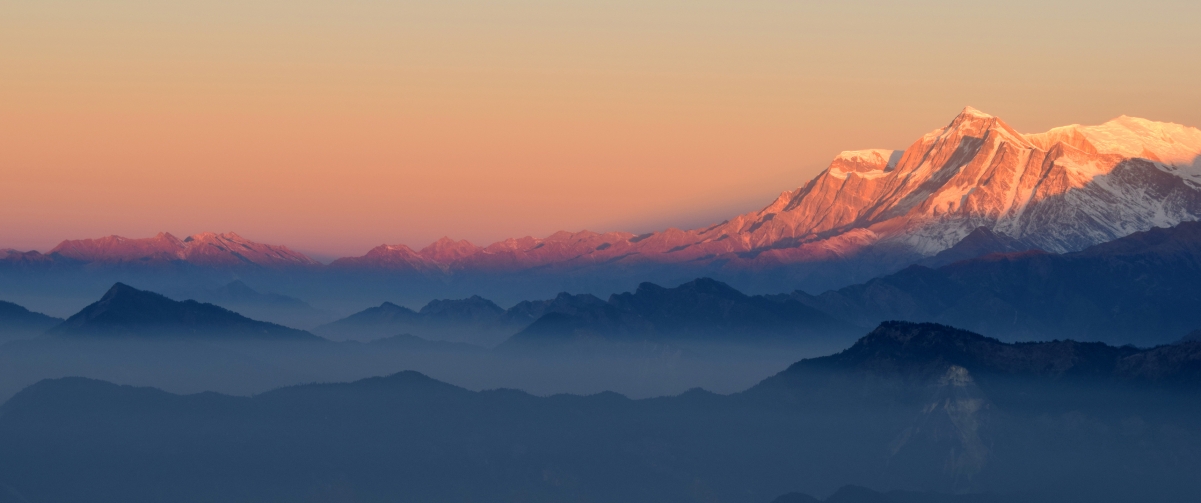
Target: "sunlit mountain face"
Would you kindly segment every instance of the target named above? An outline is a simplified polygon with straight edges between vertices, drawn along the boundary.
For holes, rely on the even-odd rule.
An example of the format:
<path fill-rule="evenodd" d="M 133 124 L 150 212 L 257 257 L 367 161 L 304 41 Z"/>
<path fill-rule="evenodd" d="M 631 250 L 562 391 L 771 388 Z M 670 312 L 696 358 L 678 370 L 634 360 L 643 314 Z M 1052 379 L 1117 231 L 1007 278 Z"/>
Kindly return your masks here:
<path fill-rule="evenodd" d="M 906 150 L 845 151 L 814 179 L 756 211 L 703 228 L 642 234 L 578 232 L 506 240 L 483 247 L 446 237 L 420 250 L 396 243 L 324 264 L 285 246 L 262 244 L 232 233 L 68 240 L 46 253 L 6 250 L 0 261 L 0 294 L 33 302 L 0 307 L 0 501 L 302 500 L 391 501 L 402 495 L 421 501 L 700 501 L 841 503 L 1177 502 L 1197 500 L 1201 355 L 1201 221 L 1201 130 L 1124 116 L 1098 126 L 1070 126 L 1022 135 L 997 118 L 968 107 L 946 126 L 925 135 Z"/>
<path fill-rule="evenodd" d="M 999 119 L 968 106 L 946 126 L 926 134 L 903 151 L 871 150 L 842 152 L 814 180 L 782 194 L 763 209 L 702 228 L 635 235 L 631 233 L 559 232 L 544 238 L 511 238 L 485 246 L 444 238 L 419 250 L 401 244 L 381 245 L 361 256 L 340 258 L 325 266 L 284 246 L 256 243 L 235 234 L 202 233 L 182 240 L 165 233 L 144 240 L 116 237 L 65 241 L 46 254 L 8 250 L 2 260 L 5 268 L 76 267 L 137 269 L 161 266 L 287 271 L 337 275 L 396 276 L 443 285 L 462 284 L 462 294 L 490 293 L 516 274 L 524 278 L 526 295 L 548 296 L 570 288 L 606 294 L 635 286 L 642 280 L 675 281 L 703 275 L 718 278 L 740 288 L 767 293 L 801 288 L 814 292 L 868 280 L 946 251 L 982 228 L 1004 244 L 975 250 L 979 253 L 1035 249 L 1058 253 L 1074 251 L 1136 232 L 1201 218 L 1201 129 L 1123 116 L 1097 126 L 1070 125 L 1035 134 L 1021 134 Z"/>
<path fill-rule="evenodd" d="M 724 264 L 728 268 L 761 268 L 846 257 L 866 248 L 885 246 L 904 256 L 929 256 L 949 248 L 980 226 L 1051 252 L 1072 251 L 1156 226 L 1164 227 L 1201 217 L 1201 130 L 1124 116 L 1098 126 L 1068 126 L 1037 134 L 1020 134 L 1000 119 L 968 107 L 947 126 L 928 133 L 904 151 L 874 150 L 842 152 L 823 173 L 800 188 L 785 193 L 765 208 L 709 227 L 689 230 L 670 229 L 648 235 L 561 233 L 542 239 L 507 240 L 483 247 L 445 240 L 417 252 L 400 245 L 382 246 L 361 257 L 340 259 L 335 267 L 410 267 L 416 269 L 493 269 L 533 267 L 549 264 L 580 264 L 636 262 Z"/>
<path fill-rule="evenodd" d="M 1201 503 L 1201 11 L 1201 2 L 697 1 L 235 1 L 0 2 L 0 503 Z"/>

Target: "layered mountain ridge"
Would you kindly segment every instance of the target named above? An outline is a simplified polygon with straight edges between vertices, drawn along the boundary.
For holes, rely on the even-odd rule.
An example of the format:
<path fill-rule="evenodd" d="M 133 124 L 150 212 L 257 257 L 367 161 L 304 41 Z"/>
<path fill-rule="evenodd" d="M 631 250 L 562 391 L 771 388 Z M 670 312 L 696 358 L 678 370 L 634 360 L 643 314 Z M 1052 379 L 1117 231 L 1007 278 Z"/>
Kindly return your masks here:
<path fill-rule="evenodd" d="M 626 233 L 561 232 L 544 239 L 512 239 L 481 247 L 445 239 L 417 253 L 402 245 L 382 245 L 362 257 L 336 260 L 335 267 L 411 267 L 418 270 L 540 265 L 552 262 L 584 264 L 619 261 L 690 262 L 726 261 L 727 265 L 760 267 L 844 256 L 881 243 L 924 258 L 950 248 L 979 227 L 1051 252 L 1073 251 L 1156 226 L 1166 227 L 1201 217 L 1201 129 L 1122 116 L 1099 126 L 1065 126 L 1040 134 L 1022 135 L 998 118 L 967 107 L 948 125 L 924 136 L 904 151 L 872 150 L 842 152 L 818 177 L 794 191 L 786 192 L 765 208 L 704 229 L 666 231 L 638 236 Z"/>
<path fill-rule="evenodd" d="M 562 295 L 555 300 L 561 305 L 549 308 L 545 314 L 503 343 L 499 349 L 511 351 L 572 347 L 584 343 L 590 347 L 601 341 L 608 343 L 633 342 L 692 342 L 814 344 L 832 340 L 840 342 L 859 332 L 858 327 L 840 321 L 820 311 L 790 299 L 776 300 L 761 296 L 748 296 L 723 283 L 707 278 L 702 278 L 671 288 L 643 282 L 636 291 L 612 295 L 606 303 L 592 296 L 576 296 L 572 301 Z"/>
<path fill-rule="evenodd" d="M 1123 116 L 1097 126 L 1071 125 L 1036 134 L 1021 134 L 998 118 L 968 107 L 946 126 L 930 132 L 904 150 L 880 149 L 842 152 L 821 174 L 795 190 L 785 192 L 765 208 L 702 229 L 673 229 L 642 235 L 620 232 L 559 232 L 545 238 L 511 238 L 484 246 L 445 237 L 418 251 L 402 244 L 380 245 L 362 256 L 340 258 L 325 268 L 332 271 L 385 271 L 441 277 L 463 273 L 605 271 L 634 266 L 663 266 L 730 273 L 852 260 L 861 255 L 870 275 L 890 272 L 953 247 L 980 228 L 1017 248 L 1062 252 L 1074 251 L 1136 232 L 1201 219 L 1201 129 Z M 318 262 L 285 247 L 253 243 L 234 234 L 200 234 L 181 240 L 164 233 L 150 239 L 105 238 L 62 242 L 48 256 L 99 264 L 159 263 L 177 261 L 206 266 L 318 267 Z M 33 265 L 44 258 L 8 249 L 3 262 Z"/>
<path fill-rule="evenodd" d="M 1172 502 L 1198 500 L 1201 436 L 1201 342 L 1142 349 L 1065 341 L 1009 344 L 944 325 L 884 323 L 843 352 L 799 361 L 739 393 L 720 395 L 696 389 L 674 396 L 635 400 L 613 393 L 537 396 L 511 389 L 469 390 L 412 370 L 347 382 L 301 384 L 243 397 L 211 393 L 180 394 L 77 377 L 40 380 L 0 405 L 0 472 L 8 475 L 1 488 L 35 501 L 259 501 L 264 494 L 287 502 L 332 494 L 331 499 L 392 500 L 397 493 L 416 501 L 480 500 L 484 501 L 765 502 L 791 491 L 833 495 L 825 501 Z M 835 490 L 846 484 L 910 491 L 992 495 L 989 499 L 942 497 Z M 775 501 L 817 501 L 795 497 Z"/>
<path fill-rule="evenodd" d="M 936 321 L 1008 340 L 1032 340 L 1062 338 L 1151 345 L 1169 343 L 1201 327 L 1201 311 L 1196 310 L 1201 294 L 1201 222 L 1185 222 L 1168 229 L 1158 228 L 1136 233 L 1077 252 L 1054 254 L 1036 251 L 994 254 L 944 265 L 935 269 L 917 265 L 855 285 L 814 295 L 799 291 L 783 297 L 795 300 L 842 319 L 867 327 L 885 320 Z"/>
<path fill-rule="evenodd" d="M 322 340 L 310 333 L 248 318 L 215 305 L 191 301 L 175 301 L 156 293 L 137 289 L 118 282 L 100 299 L 46 332 L 46 336 L 73 338 L 161 338 L 184 337 L 309 341 Z"/>

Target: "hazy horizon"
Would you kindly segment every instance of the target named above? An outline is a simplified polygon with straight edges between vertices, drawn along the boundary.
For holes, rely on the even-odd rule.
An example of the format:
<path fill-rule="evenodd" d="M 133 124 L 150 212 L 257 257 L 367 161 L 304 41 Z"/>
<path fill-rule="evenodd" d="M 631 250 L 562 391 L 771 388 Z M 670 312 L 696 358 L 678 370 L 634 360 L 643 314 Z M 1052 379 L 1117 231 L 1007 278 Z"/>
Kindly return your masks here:
<path fill-rule="evenodd" d="M 1201 50 L 1201 35 L 1190 25 L 1201 7 L 1186 2 L 1013 4 L 1003 7 L 927 2 L 921 5 L 679 2 L 584 4 L 521 2 L 291 3 L 182 2 L 168 6 L 121 0 L 85 5 L 57 2 L 15 3 L 0 7 L 0 107 L 7 119 L 0 126 L 0 223 L 6 230 L 2 247 L 45 250 L 66 238 L 234 231 L 261 242 L 279 243 L 322 257 L 357 255 L 381 243 L 422 246 L 444 235 L 483 244 L 513 236 L 544 236 L 559 230 L 631 231 L 702 225 L 764 205 L 780 192 L 797 187 L 822 170 L 839 150 L 904 147 L 969 105 L 996 115 L 1024 133 L 1075 123 L 1097 124 L 1122 114 L 1201 126 L 1201 94 L 1194 89 L 1201 65 L 1175 56 Z"/>

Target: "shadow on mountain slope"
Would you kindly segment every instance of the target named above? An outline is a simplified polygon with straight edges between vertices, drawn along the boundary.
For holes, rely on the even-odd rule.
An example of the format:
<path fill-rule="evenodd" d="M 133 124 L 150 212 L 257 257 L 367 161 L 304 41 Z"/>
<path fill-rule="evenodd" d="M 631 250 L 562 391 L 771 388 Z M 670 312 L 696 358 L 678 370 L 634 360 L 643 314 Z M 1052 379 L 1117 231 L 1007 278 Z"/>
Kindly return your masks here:
<path fill-rule="evenodd" d="M 867 282 L 814 296 L 799 291 L 785 296 L 845 320 L 868 325 L 891 319 L 938 322 L 958 326 L 1010 340 L 1078 339 L 1147 346 L 1172 342 L 1201 326 L 1201 239 L 1201 222 L 1185 222 L 1173 228 L 1158 228 L 1134 234 L 1078 252 L 1058 255 L 1034 251 L 1012 254 L 998 254 L 951 264 L 935 269 L 917 266 Z"/>

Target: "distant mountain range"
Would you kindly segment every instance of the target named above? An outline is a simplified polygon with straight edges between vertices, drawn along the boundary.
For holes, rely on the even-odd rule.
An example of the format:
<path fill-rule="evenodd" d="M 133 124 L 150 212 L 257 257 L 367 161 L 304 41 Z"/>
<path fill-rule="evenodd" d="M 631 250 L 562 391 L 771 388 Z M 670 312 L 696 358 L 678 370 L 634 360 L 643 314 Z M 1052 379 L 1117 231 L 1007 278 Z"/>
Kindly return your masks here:
<path fill-rule="evenodd" d="M 127 265 L 138 264 L 156 266 L 176 262 L 182 262 L 198 266 L 229 267 L 252 265 L 262 267 L 307 267 L 319 265 L 316 261 L 300 253 L 292 251 L 286 247 L 256 243 L 231 232 L 223 234 L 203 233 L 179 239 L 169 233 L 160 233 L 154 237 L 145 239 L 130 239 L 117 236 L 112 236 L 96 239 L 70 240 L 64 241 L 46 254 L 52 257 L 99 265 Z"/>
<path fill-rule="evenodd" d="M 464 342 L 490 347 L 499 343 L 531 322 L 520 314 L 520 309 L 511 314 L 491 301 L 478 296 L 474 296 L 464 299 L 434 299 L 417 311 L 389 302 L 362 311 L 345 318 L 317 327 L 313 332 L 337 340 L 355 340 L 366 341 L 399 334 L 410 334 L 432 339 Z"/>
<path fill-rule="evenodd" d="M 1034 135 L 1019 134 L 1001 120 L 968 107 L 946 127 L 931 132 L 904 151 L 872 150 L 841 153 L 821 175 L 802 187 L 784 194 L 766 208 L 710 227 L 685 231 L 675 229 L 643 235 L 560 232 L 545 239 L 511 239 L 483 247 L 445 238 L 417 252 L 402 245 L 380 246 L 362 257 L 338 259 L 331 268 L 405 269 L 417 272 L 522 269 L 557 264 L 573 269 L 603 264 L 647 262 L 705 264 L 728 268 L 770 269 L 783 264 L 824 261 L 851 256 L 866 248 L 883 247 L 907 261 L 931 256 L 956 244 L 980 226 L 1029 246 L 1055 252 L 1073 251 L 1155 226 L 1167 226 L 1201 217 L 1201 130 L 1122 116 L 1101 126 L 1069 126 Z"/>
<path fill-rule="evenodd" d="M 49 337 L 100 337 L 117 338 L 126 337 L 159 338 L 184 337 L 281 340 L 321 340 L 310 333 L 270 323 L 253 320 L 218 306 L 192 301 L 175 301 L 156 293 L 139 290 L 118 282 L 100 299 L 46 332 Z"/>
<path fill-rule="evenodd" d="M 581 344 L 700 342 L 718 342 L 726 344 L 794 344 L 852 340 L 863 328 L 836 319 L 802 303 L 787 299 L 782 301 L 744 294 L 721 282 L 704 278 L 670 288 L 644 282 L 636 291 L 612 295 L 607 302 L 592 295 L 562 293 L 552 299 L 540 301 L 524 301 L 507 310 L 478 296 L 460 300 L 434 300 L 417 312 L 388 302 L 315 329 L 315 333 L 335 339 L 368 340 L 389 335 L 408 333 L 431 339 L 459 341 L 490 347 L 500 344 L 501 350 L 563 349 Z"/>
<path fill-rule="evenodd" d="M 415 501 L 724 501 L 738 503 L 843 503 L 1175 502 L 1201 499 L 1201 256 L 1201 130 L 1124 116 L 1098 126 L 1067 126 L 1039 134 L 1020 134 L 999 119 L 967 107 L 948 125 L 924 136 L 907 149 L 843 152 L 817 177 L 762 209 L 708 227 L 643 234 L 576 232 L 506 240 L 482 247 L 445 237 L 422 250 L 388 244 L 324 265 L 286 247 L 252 242 L 233 233 L 68 240 L 48 252 L 0 250 L 0 295 L 43 311 L 45 300 L 71 297 L 49 313 L 76 313 L 64 320 L 0 301 L 0 397 L 13 397 L 0 406 L 0 501 L 392 501 L 399 495 Z M 658 398 L 631 400 L 615 393 L 578 396 L 553 394 L 616 388 Z M 64 375 L 167 388 L 181 395 Z"/>
<path fill-rule="evenodd" d="M 179 295 L 187 296 L 189 300 L 194 300 L 213 303 L 226 303 L 268 308 L 274 308 L 300 310 L 313 309 L 308 303 L 294 297 L 273 293 L 262 293 L 255 290 L 241 280 L 235 280 L 221 287 L 210 289 L 199 290 Z"/>
<path fill-rule="evenodd" d="M 591 296 L 559 296 L 541 317 L 506 341 L 499 349 L 510 350 L 546 348 L 607 343 L 654 342 L 658 343 L 705 342 L 737 343 L 761 345 L 807 343 L 850 340 L 863 329 L 834 318 L 818 310 L 789 299 L 777 301 L 760 296 L 748 296 L 721 282 L 704 277 L 670 289 L 645 282 L 634 292 L 613 295 L 606 303 Z"/>
<path fill-rule="evenodd" d="M 201 302 L 214 304 L 231 310 L 248 317 L 301 329 L 309 329 L 337 318 L 334 314 L 317 308 L 298 298 L 271 292 L 262 293 L 254 289 L 241 280 L 235 280 L 222 286 L 214 288 L 193 288 L 167 294 L 171 297 L 182 300 L 195 300 Z"/>
<path fill-rule="evenodd" d="M 701 278 L 670 289 L 644 282 L 635 292 L 613 295 L 607 302 L 587 294 L 575 295 L 563 293 L 551 300 L 525 301 L 506 310 L 484 298 L 433 300 L 418 312 L 388 302 L 317 328 L 317 333 L 338 339 L 367 341 L 402 335 L 457 342 L 489 347 L 506 340 L 508 349 L 567 345 L 581 337 L 612 342 L 675 342 L 769 343 L 811 343 L 815 341 L 841 341 L 861 330 L 792 299 L 777 299 L 748 295 L 715 280 Z M 322 340 L 311 333 L 249 318 L 222 307 L 193 300 L 175 300 L 116 282 L 101 298 L 65 320 L 37 314 L 12 303 L 0 303 L 0 328 L 36 327 L 49 337 L 207 337 L 213 339 Z M 259 293 L 237 281 L 218 291 L 230 299 L 258 303 L 306 306 L 301 300 Z"/>
<path fill-rule="evenodd" d="M 1196 500 L 1201 494 L 1201 457 L 1201 343 L 1191 342 L 1148 349 L 1068 342 L 1009 344 L 942 325 L 887 322 L 840 354 L 801 361 L 744 392 L 726 396 L 695 390 L 673 397 L 633 400 L 614 394 L 538 397 L 512 390 L 468 391 L 410 371 L 351 383 L 293 386 L 246 398 L 204 393 L 184 396 L 79 378 L 45 380 L 24 390 L 0 407 L 0 472 L 5 490 L 30 501 L 87 501 L 387 500 L 396 495 L 419 501 L 717 501 L 763 503 L 790 492 L 868 497 L 875 491 L 839 488 L 847 485 L 911 491 L 876 499 L 826 501 L 1160 502 Z M 925 493 L 988 493 L 980 499 Z"/>
<path fill-rule="evenodd" d="M 407 369 L 420 370 L 465 386 L 521 388 L 539 393 L 592 392 L 608 389 L 640 396 L 670 395 L 698 385 L 726 392 L 742 389 L 796 359 L 847 345 L 853 335 L 828 333 L 812 322 L 784 331 L 771 316 L 753 316 L 764 300 L 733 293 L 734 300 L 702 299 L 706 307 L 730 311 L 706 318 L 734 328 L 727 334 L 688 323 L 686 311 L 671 312 L 692 294 L 691 285 L 668 289 L 647 284 L 635 297 L 651 290 L 674 302 L 657 307 L 653 300 L 640 311 L 628 311 L 632 323 L 620 338 L 609 332 L 592 333 L 586 344 L 577 344 L 575 333 L 547 334 L 548 340 L 532 345 L 516 344 L 500 351 L 489 349 L 538 320 L 556 313 L 578 313 L 609 304 L 593 296 L 563 294 L 554 299 L 522 302 L 507 311 L 482 298 L 432 301 L 419 313 L 391 304 L 369 309 L 336 325 L 342 335 L 319 331 L 335 341 L 275 324 L 254 320 L 218 306 L 194 301 L 179 301 L 117 283 L 100 299 L 46 331 L 0 345 L 0 401 L 44 378 L 82 376 L 157 387 L 185 393 L 213 390 L 231 393 L 256 393 L 288 384 L 353 380 Z M 666 311 L 669 324 L 650 324 L 639 313 L 658 317 Z M 769 307 L 767 312 L 779 316 L 782 310 Z M 813 310 L 794 302 L 802 313 Z M 554 350 L 554 355 L 528 350 Z"/>
<path fill-rule="evenodd" d="M 671 288 L 645 282 L 632 292 L 611 295 L 606 301 L 589 294 L 562 293 L 551 299 L 522 301 L 507 310 L 479 296 L 431 301 L 417 311 L 389 302 L 314 328 L 314 333 L 336 340 L 366 341 L 404 334 L 424 338 L 521 351 L 635 343 L 668 344 L 714 342 L 725 344 L 845 344 L 863 329 L 887 320 L 930 321 L 964 327 L 1007 340 L 1069 339 L 1149 346 L 1174 342 L 1201 327 L 1201 236 L 1200 222 L 1184 222 L 1172 228 L 1143 231 L 1077 252 L 1054 254 L 1036 250 L 990 254 L 931 268 L 919 265 L 857 285 L 813 295 L 798 290 L 790 294 L 747 295 L 720 281 L 703 277 Z M 119 330 L 111 323 L 103 330 L 101 321 L 120 318 L 128 333 L 221 331 L 234 326 L 239 333 L 277 333 L 278 325 L 255 321 L 210 304 L 177 301 L 117 284 L 101 300 L 72 317 L 52 333 L 67 333 L 76 328 L 98 332 Z M 317 311 L 303 301 L 282 295 L 258 293 L 240 280 L 195 296 L 237 308 L 243 313 L 274 312 L 278 321 L 293 321 Z M 952 261 L 963 247 L 975 250 L 964 255 L 1015 248 L 1013 242 L 980 227 L 960 244 L 932 258 Z M 21 316 L 34 319 L 44 331 L 55 319 L 27 312 Z M 169 330 L 166 319 L 141 318 L 145 312 L 172 318 Z M 16 305 L 5 312 L 20 313 Z"/>
<path fill-rule="evenodd" d="M 551 300 L 522 302 L 507 311 L 482 298 L 433 302 L 419 314 L 389 302 L 317 330 L 341 338 L 369 338 L 404 332 L 435 338 L 452 331 L 489 333 L 489 347 L 513 334 L 505 348 L 587 343 L 591 341 L 667 341 L 716 339 L 767 342 L 774 338 L 800 340 L 835 339 L 887 320 L 930 321 L 960 326 L 1007 340 L 1071 339 L 1148 346 L 1170 343 L 1201 327 L 1201 222 L 1184 222 L 1173 228 L 1155 228 L 1076 252 L 1057 254 L 1034 250 L 1019 252 L 1013 241 L 980 227 L 959 244 L 931 258 L 928 263 L 950 262 L 935 269 L 918 264 L 896 273 L 818 295 L 798 291 L 784 295 L 748 296 L 721 282 L 705 278 L 668 288 L 645 282 L 636 291 L 613 295 L 606 301 L 587 294 L 562 294 Z M 472 313 L 429 317 L 427 312 L 437 305 L 457 305 L 463 313 L 476 306 Z"/>
<path fill-rule="evenodd" d="M 62 319 L 31 311 L 19 305 L 10 302 L 0 301 L 0 342 L 9 340 L 33 337 L 39 335 L 52 327 L 61 323 Z"/>
<path fill-rule="evenodd" d="M 468 343 L 489 347 L 506 340 L 505 349 L 568 345 L 581 338 L 612 342 L 651 342 L 694 341 L 752 345 L 776 343 L 810 344 L 819 341 L 842 341 L 862 330 L 794 300 L 746 295 L 721 282 L 704 277 L 670 289 L 646 282 L 635 291 L 611 296 L 607 302 L 590 295 L 563 294 L 546 301 L 524 301 L 507 310 L 481 297 L 433 300 L 418 312 L 388 302 L 317 328 L 317 332 L 335 339 L 367 341 L 415 333 L 423 338 Z M 249 318 L 219 306 L 192 300 L 178 301 L 117 282 L 101 298 L 65 320 L 32 313 L 13 303 L 0 303 L 0 314 L 13 313 L 7 326 L 18 328 L 21 323 L 40 326 L 47 337 L 130 337 L 153 338 L 186 337 L 240 339 L 321 340 L 311 333 Z M 283 296 L 260 294 L 237 282 L 217 291 L 250 302 L 305 306 L 303 302 Z"/>
<path fill-rule="evenodd" d="M 936 266 L 983 251 L 1038 249 L 1058 253 L 1075 251 L 1136 232 L 1201 219 L 1201 129 L 1122 116 L 1099 126 L 1067 126 L 1036 134 L 1020 134 L 999 119 L 968 107 L 946 126 L 927 134 L 904 151 L 873 150 L 842 152 L 820 175 L 761 209 L 705 228 L 634 235 L 630 233 L 560 232 L 544 238 L 509 239 L 484 246 L 444 238 L 418 251 L 403 245 L 381 245 L 358 257 L 344 257 L 326 266 L 285 247 L 255 243 L 234 234 L 199 234 L 180 240 L 166 233 L 147 239 L 107 238 L 65 241 L 46 254 L 5 250 L 0 257 L 0 271 L 37 271 L 77 267 L 131 269 L 194 267 L 315 274 L 317 283 L 339 275 L 402 277 L 386 286 L 394 291 L 409 283 L 424 289 L 451 281 L 474 285 L 477 294 L 520 280 L 539 292 L 583 286 L 585 291 L 613 287 L 615 281 L 673 281 L 686 277 L 711 276 L 744 289 L 767 292 L 799 287 L 813 292 L 852 284 L 923 261 Z"/>
<path fill-rule="evenodd" d="M 1155 228 L 1076 252 L 1059 255 L 1036 251 L 993 255 L 949 264 L 936 269 L 916 266 L 857 285 L 815 295 L 800 292 L 778 297 L 795 300 L 852 323 L 870 325 L 885 320 L 933 321 L 963 327 L 1010 340 L 1078 339 L 1149 345 L 1170 343 L 1201 326 L 1201 222 L 1186 222 L 1169 229 Z"/>

